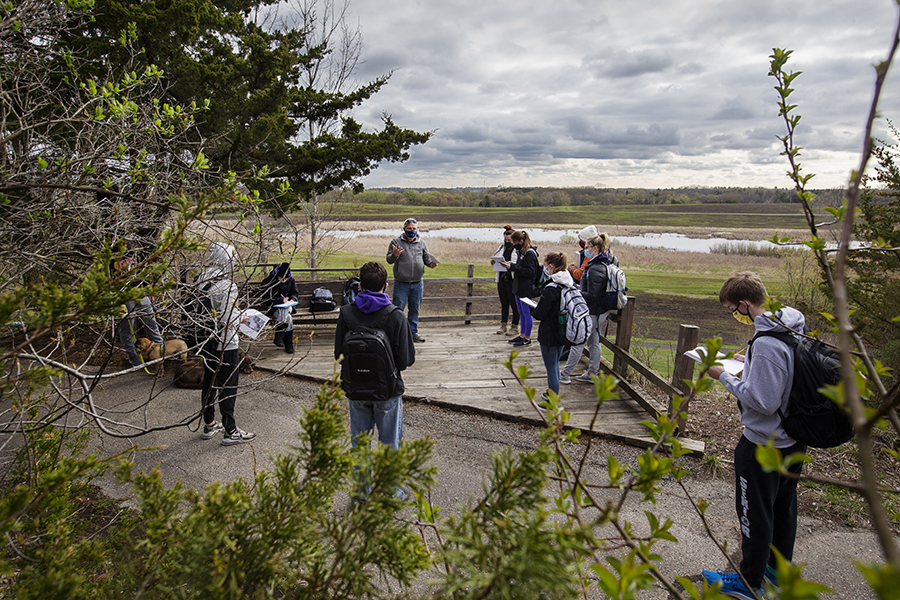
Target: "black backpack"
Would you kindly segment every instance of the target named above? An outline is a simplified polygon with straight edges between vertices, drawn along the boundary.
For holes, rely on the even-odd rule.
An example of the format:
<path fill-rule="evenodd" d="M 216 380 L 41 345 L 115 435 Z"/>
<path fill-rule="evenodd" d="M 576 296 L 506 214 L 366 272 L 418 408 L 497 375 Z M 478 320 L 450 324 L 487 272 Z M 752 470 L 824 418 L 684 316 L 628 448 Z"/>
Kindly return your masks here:
<path fill-rule="evenodd" d="M 799 443 L 818 448 L 828 448 L 838 446 L 850 440 L 855 435 L 852 423 L 847 412 L 818 390 L 827 385 L 836 385 L 841 379 L 841 366 L 839 357 L 821 341 L 785 332 L 766 331 L 757 333 L 750 343 L 762 336 L 776 337 L 794 350 L 794 374 L 788 407 L 789 413 L 786 417 L 779 408 L 778 412 L 785 432 Z"/>
<path fill-rule="evenodd" d="M 210 281 L 201 287 L 194 287 L 188 292 L 188 296 L 183 307 L 182 322 L 182 336 L 188 347 L 194 348 L 208 341 L 217 328 L 216 318 L 208 292 L 215 281 Z"/>
<path fill-rule="evenodd" d="M 323 287 L 319 287 L 313 291 L 309 309 L 312 312 L 326 312 L 334 310 L 336 306 L 332 292 L 327 288 Z"/>
<path fill-rule="evenodd" d="M 356 297 L 360 292 L 360 280 L 358 276 L 351 276 L 345 284 L 343 295 L 343 301 L 344 305 L 354 305 Z"/>
<path fill-rule="evenodd" d="M 385 323 L 394 310 L 400 310 L 394 305 L 387 305 L 373 315 L 374 320 L 367 325 L 362 325 L 357 316 L 357 309 L 353 304 L 341 307 L 341 315 L 347 329 L 341 348 L 343 359 L 341 363 L 341 386 L 350 400 L 363 401 L 386 401 L 393 397 L 400 375 L 395 363 L 392 349 L 384 329 Z"/>

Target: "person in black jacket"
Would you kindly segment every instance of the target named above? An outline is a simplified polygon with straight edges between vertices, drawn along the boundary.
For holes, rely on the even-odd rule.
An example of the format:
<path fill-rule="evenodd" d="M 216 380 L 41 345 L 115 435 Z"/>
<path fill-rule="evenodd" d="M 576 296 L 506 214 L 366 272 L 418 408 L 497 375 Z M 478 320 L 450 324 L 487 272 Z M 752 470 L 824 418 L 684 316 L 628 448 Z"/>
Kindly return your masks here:
<path fill-rule="evenodd" d="M 501 304 L 501 322 L 497 334 L 518 335 L 520 315 L 513 291 L 513 281 L 510 271 L 497 272 L 497 281 L 498 293 Z M 511 225 L 504 226 L 503 243 L 495 253 L 495 256 L 502 256 L 505 261 L 512 263 L 517 262 L 518 257 L 511 239 L 513 229 Z M 512 326 L 508 327 L 510 308 L 512 312 Z M 491 262 L 492 266 L 496 261 L 492 258 Z"/>
<path fill-rule="evenodd" d="M 299 298 L 298 288 L 290 270 L 290 264 L 284 261 L 264 279 L 261 284 L 267 307 L 267 313 L 275 322 L 274 344 L 279 347 L 283 347 L 286 353 L 294 354 L 292 314 L 294 307 L 276 307 L 276 305 L 292 302 L 297 302 Z"/>
<path fill-rule="evenodd" d="M 567 256 L 562 253 L 550 253 L 545 258 L 544 267 L 547 271 L 550 281 L 542 290 L 539 302 L 532 312 L 533 318 L 540 321 L 538 336 L 542 356 L 547 374 L 548 389 L 558 394 L 560 389 L 559 362 L 568 344 L 563 331 L 561 336 L 559 317 L 562 291 L 563 287 L 574 288 L 574 282 L 566 267 Z"/>
<path fill-rule="evenodd" d="M 518 262 L 514 263 L 507 261 L 500 263 L 511 271 L 513 280 L 513 292 L 515 296 L 520 316 L 520 335 L 508 341 L 517 347 L 530 345 L 533 322 L 530 306 L 522 301 L 523 298 L 533 298 L 539 296 L 541 291 L 536 286 L 541 269 L 536 246 L 533 246 L 527 231 L 514 231 L 511 235 L 511 240 L 519 257 Z"/>
<path fill-rule="evenodd" d="M 402 436 L 402 393 L 406 390 L 402 378 L 398 377 L 391 397 L 386 401 L 349 401 L 351 442 L 355 446 L 360 435 L 378 429 L 378 438 L 381 443 L 398 449 Z M 334 357 L 336 361 L 341 357 L 343 343 L 346 335 L 350 330 L 347 324 L 347 311 L 352 311 L 352 318 L 362 326 L 372 325 L 384 308 L 392 305 L 391 299 L 387 294 L 387 271 L 381 263 L 369 262 L 361 267 L 359 276 L 361 292 L 356 298 L 355 304 L 342 306 L 335 333 Z M 412 332 L 402 310 L 391 310 L 383 329 L 392 350 L 396 368 L 401 372 L 415 363 L 415 349 Z M 402 491 L 398 490 L 398 496 L 403 496 Z"/>
<path fill-rule="evenodd" d="M 608 274 L 606 266 L 612 262 L 608 253 L 609 245 L 609 237 L 605 234 L 601 234 L 588 241 L 585 251 L 590 257 L 581 278 L 581 292 L 588 306 L 592 321 L 592 328 L 586 344 L 590 353 L 590 360 L 588 370 L 573 378 L 577 381 L 592 383 L 590 376 L 598 374 L 601 356 L 601 345 L 599 339 L 599 329 L 609 316 L 609 311 L 603 311 L 600 307 L 600 300 L 605 294 L 607 286 Z M 568 370 L 570 365 L 574 366 L 580 359 L 584 346 L 572 346 L 566 366 L 560 375 L 562 380 L 567 379 L 570 374 Z"/>

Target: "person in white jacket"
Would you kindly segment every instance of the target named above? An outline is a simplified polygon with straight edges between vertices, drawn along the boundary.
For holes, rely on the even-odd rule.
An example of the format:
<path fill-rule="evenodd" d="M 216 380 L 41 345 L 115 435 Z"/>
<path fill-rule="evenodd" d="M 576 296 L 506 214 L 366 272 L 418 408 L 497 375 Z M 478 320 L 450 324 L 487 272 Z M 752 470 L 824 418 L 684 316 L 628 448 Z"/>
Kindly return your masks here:
<path fill-rule="evenodd" d="M 215 332 L 203 346 L 200 353 L 204 363 L 204 376 L 201 395 L 203 424 L 201 439 L 211 439 L 224 430 L 221 445 L 227 446 L 245 443 L 255 438 L 256 434 L 243 431 L 237 427 L 234 416 L 234 410 L 239 377 L 238 326 L 248 318 L 238 307 L 238 288 L 231 279 L 235 262 L 235 247 L 219 242 L 213 242 L 208 246 L 207 267 L 198 277 L 197 284 L 200 294 L 208 295 L 215 320 Z M 215 411 L 218 404 L 222 423 L 215 422 Z"/>

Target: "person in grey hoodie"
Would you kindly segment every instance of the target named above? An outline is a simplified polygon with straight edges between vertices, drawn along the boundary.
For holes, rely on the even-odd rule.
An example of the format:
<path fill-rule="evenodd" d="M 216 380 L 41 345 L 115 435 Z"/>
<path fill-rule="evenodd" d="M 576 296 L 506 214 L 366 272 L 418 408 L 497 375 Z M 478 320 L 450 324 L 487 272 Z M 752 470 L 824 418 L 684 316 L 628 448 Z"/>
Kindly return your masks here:
<path fill-rule="evenodd" d="M 233 246 L 219 242 L 213 242 L 208 246 L 207 267 L 199 276 L 196 284 L 201 294 L 208 295 L 215 319 L 215 330 L 203 346 L 200 353 L 204 366 L 201 400 L 203 423 L 202 440 L 211 439 L 224 430 L 221 445 L 227 446 L 245 443 L 255 438 L 256 434 L 243 431 L 237 427 L 234 416 L 234 410 L 239 377 L 238 326 L 248 318 L 238 307 L 238 288 L 232 280 L 236 252 Z M 215 410 L 218 405 L 222 423 L 215 422 Z"/>
<path fill-rule="evenodd" d="M 709 367 L 709 375 L 723 384 L 737 400 L 743 434 L 734 452 L 736 506 L 742 537 L 742 559 L 739 566 L 741 574 L 712 571 L 702 571 L 710 585 L 721 580 L 723 594 L 736 598 L 753 598 L 746 584 L 760 595 L 762 583 L 766 580 L 777 585 L 776 556 L 770 549 L 775 548 L 786 560 L 792 560 L 797 527 L 797 479 L 764 470 L 756 459 L 756 450 L 771 438 L 784 457 L 797 453 L 806 453 L 806 446 L 798 443 L 784 432 L 778 410 L 787 415 L 794 370 L 794 353 L 787 344 L 773 337 L 763 336 L 753 341 L 746 356 L 742 378 L 730 374 L 720 366 Z M 766 310 L 766 288 L 755 272 L 740 272 L 726 280 L 719 293 L 720 301 L 740 323 L 753 326 L 756 333 L 766 331 L 790 331 L 802 333 L 805 329 L 805 315 L 790 307 L 781 308 L 774 314 Z M 800 475 L 803 463 L 798 462 L 789 468 L 789 472 Z"/>
<path fill-rule="evenodd" d="M 415 342 L 423 342 L 426 340 L 418 335 L 419 308 L 422 300 L 424 291 L 423 278 L 425 266 L 432 268 L 437 267 L 437 260 L 428 250 L 427 244 L 419 237 L 417 219 L 407 218 L 403 225 L 403 234 L 390 242 L 386 257 L 387 263 L 393 265 L 393 303 L 403 311 L 409 304 L 408 321 Z"/>

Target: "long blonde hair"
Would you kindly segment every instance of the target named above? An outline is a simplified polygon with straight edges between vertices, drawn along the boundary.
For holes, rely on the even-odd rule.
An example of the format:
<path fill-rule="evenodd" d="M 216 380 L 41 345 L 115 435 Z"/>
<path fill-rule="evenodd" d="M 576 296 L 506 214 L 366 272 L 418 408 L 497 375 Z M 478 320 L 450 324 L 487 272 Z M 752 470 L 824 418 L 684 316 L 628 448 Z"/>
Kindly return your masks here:
<path fill-rule="evenodd" d="M 605 233 L 601 233 L 596 236 L 589 239 L 588 242 L 591 245 L 600 248 L 600 252 L 606 253 L 609 249 L 610 245 L 610 241 L 609 236 Z"/>

